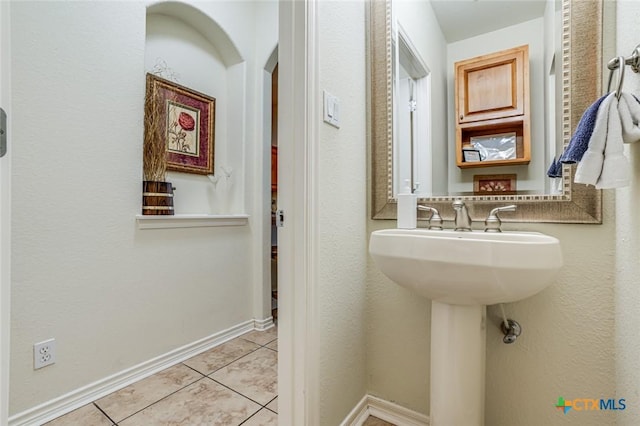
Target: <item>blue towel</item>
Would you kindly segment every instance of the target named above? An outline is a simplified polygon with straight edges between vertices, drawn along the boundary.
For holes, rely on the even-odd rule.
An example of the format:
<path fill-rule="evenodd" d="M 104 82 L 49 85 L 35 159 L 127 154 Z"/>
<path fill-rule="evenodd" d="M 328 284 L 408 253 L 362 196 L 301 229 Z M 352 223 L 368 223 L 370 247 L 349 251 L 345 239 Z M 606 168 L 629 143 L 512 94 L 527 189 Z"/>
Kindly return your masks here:
<path fill-rule="evenodd" d="M 547 176 L 551 178 L 558 178 L 562 177 L 562 164 L 559 159 L 554 158 L 547 172 Z"/>
<path fill-rule="evenodd" d="M 594 129 L 598 110 L 600 105 L 606 97 L 608 95 L 605 95 L 592 104 L 584 113 L 580 120 L 572 137 L 570 142 L 561 156 L 559 161 L 565 164 L 571 164 L 578 163 L 582 158 L 588 147 L 590 139 Z"/>

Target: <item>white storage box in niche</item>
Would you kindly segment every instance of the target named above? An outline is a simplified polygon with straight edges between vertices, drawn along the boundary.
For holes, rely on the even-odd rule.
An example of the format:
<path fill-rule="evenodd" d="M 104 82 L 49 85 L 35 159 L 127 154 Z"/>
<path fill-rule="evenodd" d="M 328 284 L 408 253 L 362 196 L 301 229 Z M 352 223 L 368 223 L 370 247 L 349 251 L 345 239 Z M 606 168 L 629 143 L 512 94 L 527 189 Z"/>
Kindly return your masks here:
<path fill-rule="evenodd" d="M 516 132 L 508 132 L 510 133 L 505 133 L 490 135 L 471 137 L 470 142 L 473 147 L 474 148 L 479 151 L 481 161 L 508 160 L 516 158 Z"/>

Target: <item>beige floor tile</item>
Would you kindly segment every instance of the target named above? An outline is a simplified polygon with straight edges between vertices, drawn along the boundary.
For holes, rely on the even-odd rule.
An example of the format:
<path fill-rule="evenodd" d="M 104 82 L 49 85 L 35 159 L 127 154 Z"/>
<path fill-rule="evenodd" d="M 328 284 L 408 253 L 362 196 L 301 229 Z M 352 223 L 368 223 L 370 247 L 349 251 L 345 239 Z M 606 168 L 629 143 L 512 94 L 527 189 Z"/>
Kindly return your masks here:
<path fill-rule="evenodd" d="M 277 351 L 278 349 L 278 342 L 279 341 L 275 340 L 274 341 L 270 343 L 265 346 L 266 347 L 273 350 Z"/>
<path fill-rule="evenodd" d="M 390 423 L 373 416 L 369 416 L 365 421 L 362 426 L 396 426 L 392 423 Z"/>
<path fill-rule="evenodd" d="M 119 423 L 120 426 L 148 426 L 152 425 L 175 426 L 199 425 L 216 426 L 231 426 L 238 425 L 258 411 L 261 407 L 248 399 L 230 390 L 208 378 L 203 379 L 175 393 L 155 404 Z"/>
<path fill-rule="evenodd" d="M 135 383 L 96 401 L 97 405 L 115 421 L 118 422 L 174 392 L 202 378 L 202 375 L 182 364 L 178 364 Z"/>
<path fill-rule="evenodd" d="M 267 408 L 275 412 L 276 413 L 278 413 L 278 401 L 277 396 L 275 399 L 265 406 Z"/>
<path fill-rule="evenodd" d="M 45 424 L 47 426 L 76 426 L 80 425 L 85 426 L 110 426 L 114 424 L 99 410 L 92 404 L 88 404 L 54 420 Z"/>
<path fill-rule="evenodd" d="M 271 350 L 266 348 L 261 348 L 217 371 L 209 376 L 215 380 L 263 405 L 267 403 L 277 396 L 277 352 Z"/>
<path fill-rule="evenodd" d="M 254 330 L 247 333 L 239 337 L 243 339 L 251 341 L 263 346 L 271 342 L 277 338 L 277 327 L 271 327 L 270 329 L 263 331 Z"/>
<path fill-rule="evenodd" d="M 272 412 L 266 409 L 262 409 L 248 420 L 241 426 L 278 426 L 278 416 Z"/>
<path fill-rule="evenodd" d="M 236 338 L 193 357 L 185 361 L 184 364 L 196 370 L 205 375 L 208 375 L 221 368 L 259 348 L 258 344 L 242 339 Z"/>

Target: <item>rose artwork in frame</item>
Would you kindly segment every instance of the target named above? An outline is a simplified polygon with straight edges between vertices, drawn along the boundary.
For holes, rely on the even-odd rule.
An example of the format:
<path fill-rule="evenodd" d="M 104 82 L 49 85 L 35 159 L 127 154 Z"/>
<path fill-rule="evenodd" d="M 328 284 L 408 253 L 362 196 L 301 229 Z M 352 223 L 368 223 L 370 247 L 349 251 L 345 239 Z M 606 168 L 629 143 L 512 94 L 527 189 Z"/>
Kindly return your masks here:
<path fill-rule="evenodd" d="M 198 174 L 213 174 L 214 162 L 215 98 L 206 95 L 151 74 L 147 74 L 147 90 L 153 90 L 156 94 L 150 102 L 162 102 L 161 108 L 166 150 L 167 170 Z"/>
<path fill-rule="evenodd" d="M 514 195 L 516 192 L 516 174 L 496 174 L 494 175 L 474 175 L 474 195 Z"/>

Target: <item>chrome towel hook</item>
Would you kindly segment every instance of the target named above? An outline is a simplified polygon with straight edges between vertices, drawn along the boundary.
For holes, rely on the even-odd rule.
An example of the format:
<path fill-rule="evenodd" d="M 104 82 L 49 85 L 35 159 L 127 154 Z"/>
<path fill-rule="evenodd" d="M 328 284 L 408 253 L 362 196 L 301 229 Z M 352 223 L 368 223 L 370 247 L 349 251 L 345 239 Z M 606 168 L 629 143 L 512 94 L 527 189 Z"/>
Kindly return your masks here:
<path fill-rule="evenodd" d="M 621 95 L 624 76 L 625 65 L 629 65 L 634 73 L 640 73 L 640 45 L 637 45 L 630 56 L 627 59 L 623 56 L 619 56 L 610 60 L 607 64 L 607 67 L 610 71 L 608 83 L 607 92 L 610 92 L 613 75 L 614 70 L 618 69 L 618 79 L 616 89 L 616 97 L 619 99 Z"/>
<path fill-rule="evenodd" d="M 616 88 L 616 97 L 619 101 L 622 93 L 622 83 L 623 85 L 625 67 L 624 65 L 620 66 L 619 64 L 624 64 L 625 61 L 623 56 L 620 56 L 609 61 L 608 66 L 610 70 L 607 89 L 608 94 L 611 90 L 611 85 L 613 78 L 614 70 L 618 68 L 618 78 Z"/>
<path fill-rule="evenodd" d="M 639 45 L 637 46 L 636 46 L 630 57 L 625 59 L 625 64 L 630 66 L 635 73 L 640 73 L 640 45 Z"/>

